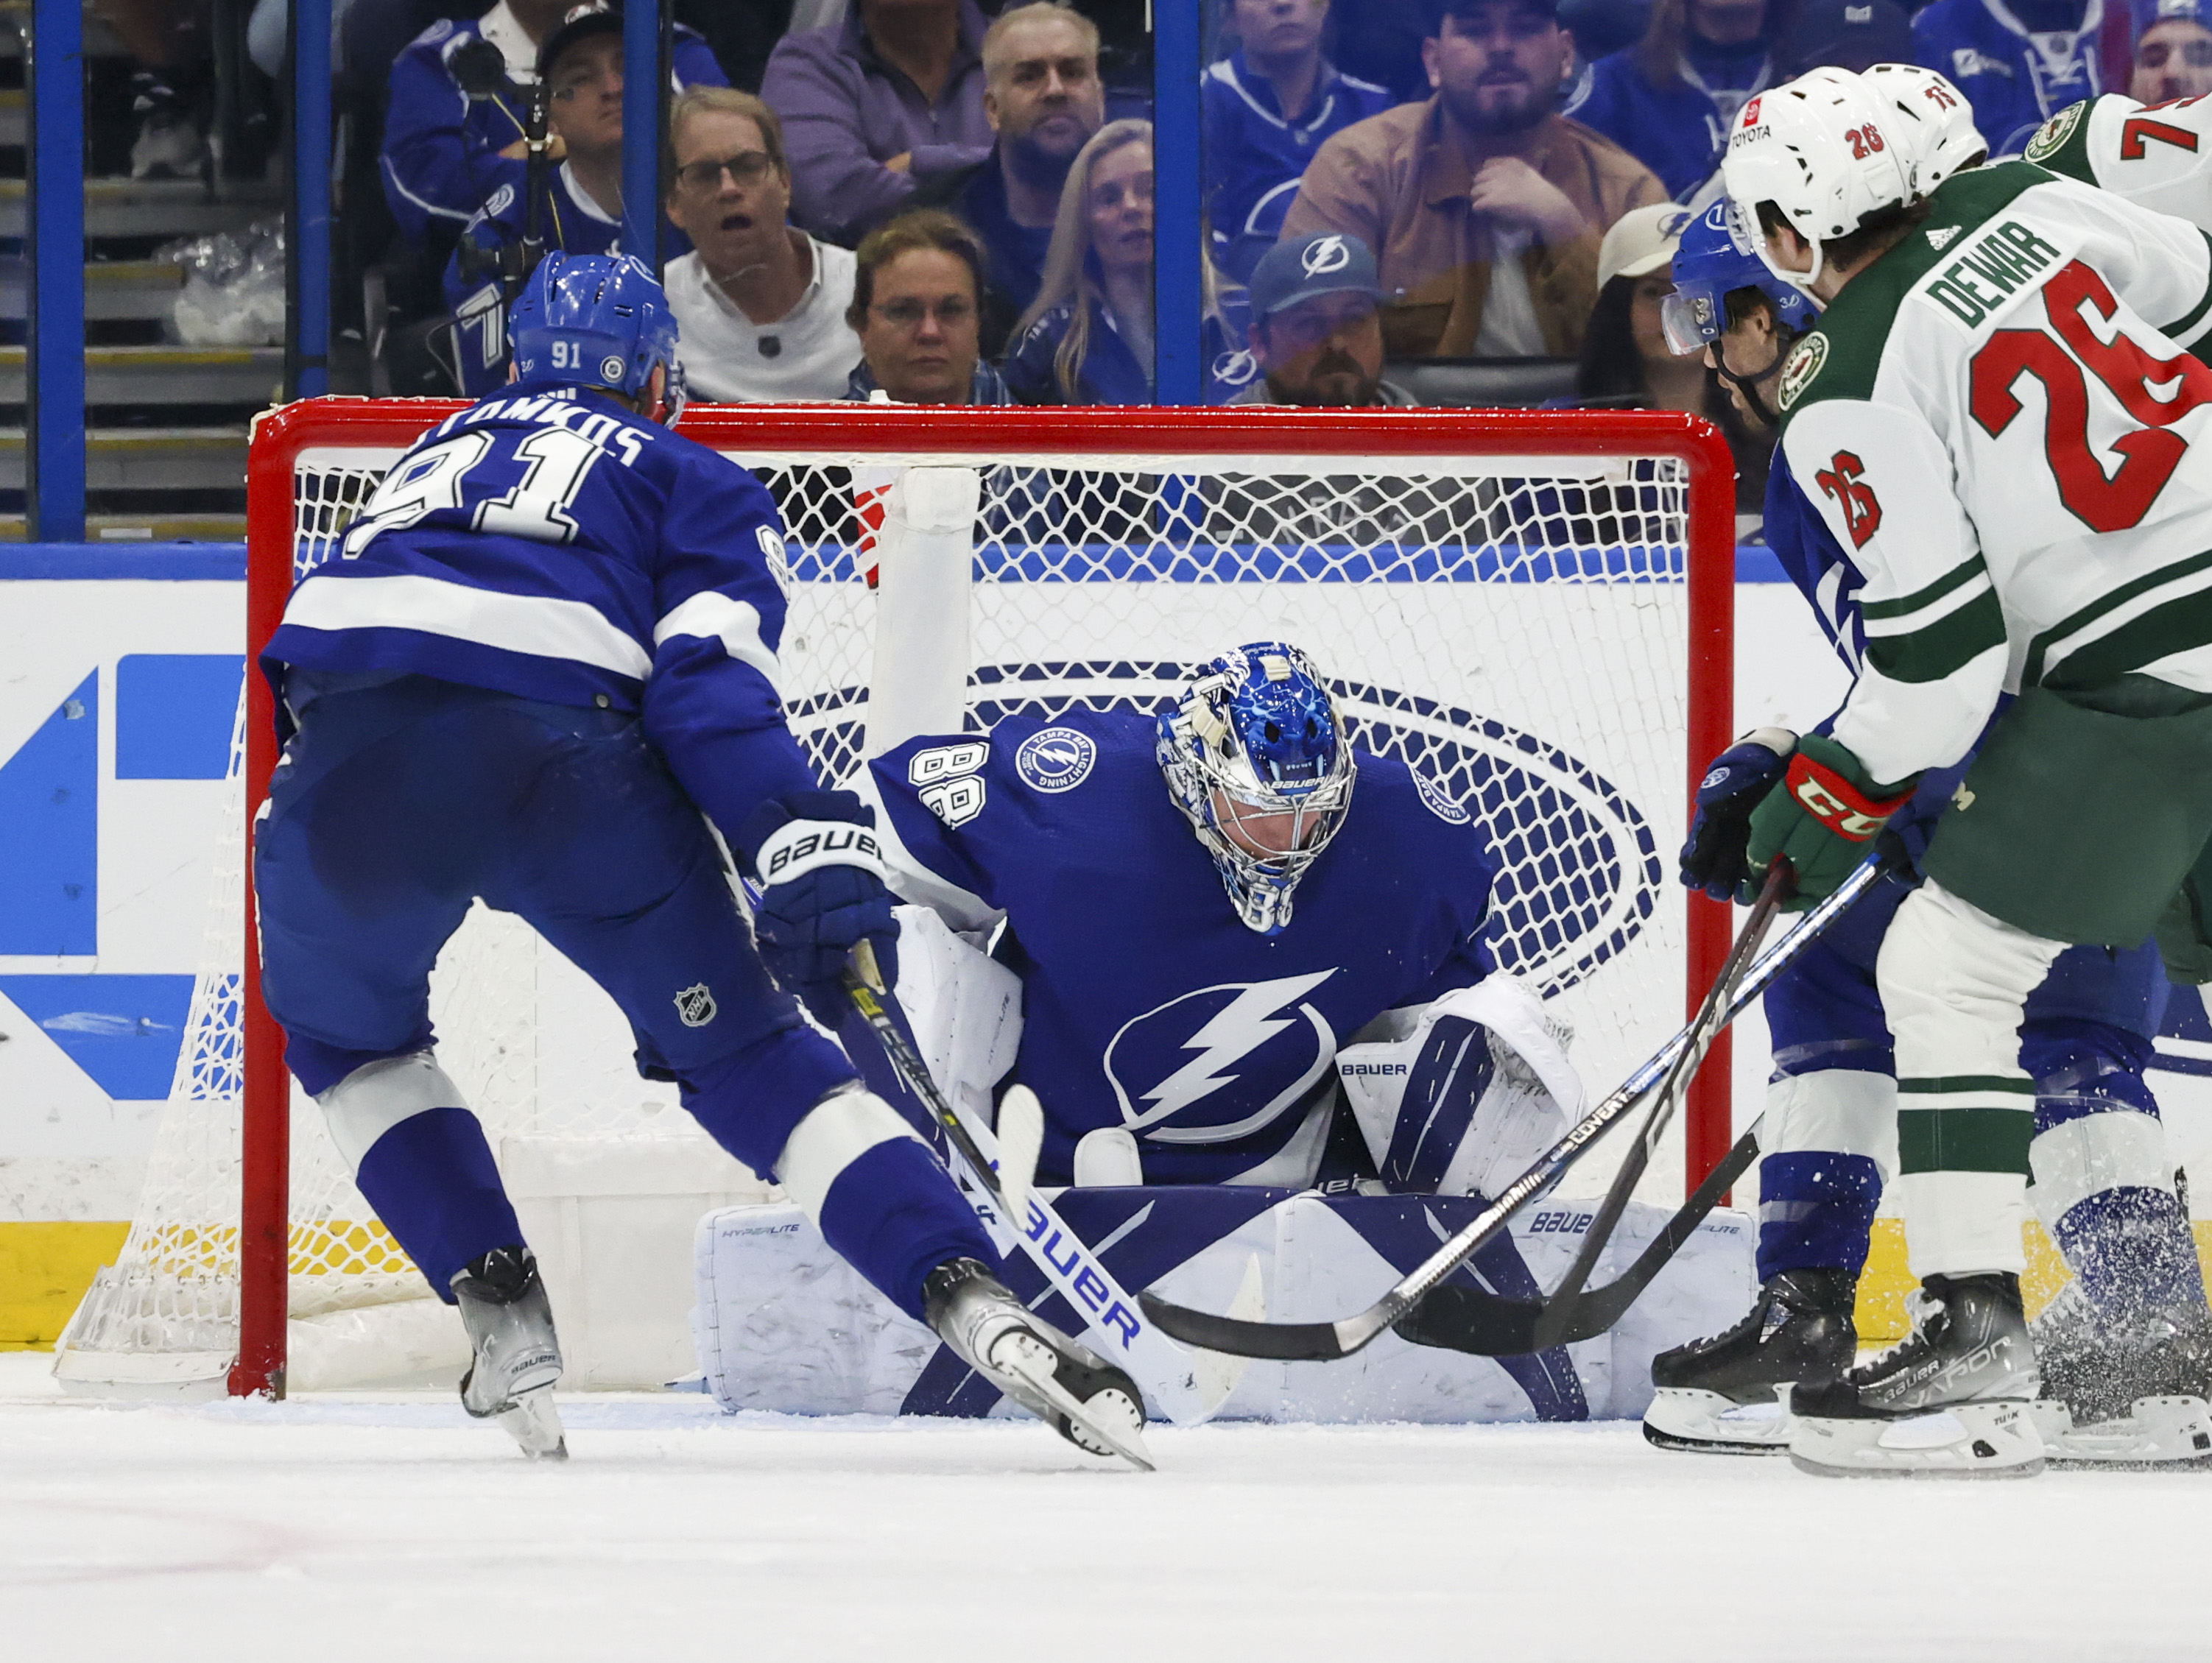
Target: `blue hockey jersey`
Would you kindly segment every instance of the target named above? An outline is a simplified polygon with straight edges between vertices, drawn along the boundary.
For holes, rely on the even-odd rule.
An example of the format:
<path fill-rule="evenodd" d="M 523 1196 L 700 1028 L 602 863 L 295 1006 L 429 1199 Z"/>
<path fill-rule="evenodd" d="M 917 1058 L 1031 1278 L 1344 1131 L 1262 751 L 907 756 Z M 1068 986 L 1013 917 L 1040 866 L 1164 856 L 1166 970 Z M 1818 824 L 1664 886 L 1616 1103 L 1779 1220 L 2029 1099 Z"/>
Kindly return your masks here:
<path fill-rule="evenodd" d="M 1216 264 L 1241 282 L 1249 281 L 1256 262 L 1276 241 L 1302 176 L 1321 144 L 1338 130 L 1394 106 L 1399 100 L 1386 88 L 1342 74 L 1325 62 L 1306 106 L 1294 120 L 1285 118 L 1272 84 L 1251 68 L 1242 47 L 1207 68 L 1202 80 L 1202 195 Z"/>
<path fill-rule="evenodd" d="M 421 240 L 439 221 L 453 234 L 506 187 L 517 199 L 525 187 L 526 163 L 499 154 L 526 135 L 529 87 L 535 83 L 536 48 L 503 3 L 472 22 L 441 19 L 410 43 L 391 69 L 380 171 L 387 202 L 404 236 Z M 676 91 L 691 85 L 726 85 L 726 79 L 702 38 L 681 25 L 676 29 L 672 80 Z M 487 96 L 471 100 L 453 68 L 454 56 L 477 41 L 487 41 L 501 53 L 505 79 Z"/>
<path fill-rule="evenodd" d="M 2098 39 L 2104 16 L 2104 0 L 2088 0 L 2077 27 L 2036 30 L 2003 0 L 1933 0 L 1911 20 L 1916 62 L 1946 76 L 1966 95 L 1991 156 L 2018 155 L 2040 124 L 2065 106 L 2098 95 L 2101 89 Z"/>
<path fill-rule="evenodd" d="M 479 276 L 472 285 L 464 276 L 458 248 L 447 264 L 442 284 L 447 306 L 460 325 L 456 334 L 465 394 L 483 398 L 505 382 L 507 350 L 499 280 Z M 621 253 L 621 221 L 595 203 L 580 186 L 568 163 L 549 169 L 540 227 L 545 247 L 577 254 Z M 527 231 L 527 215 L 521 192 L 502 185 L 483 210 L 470 221 L 467 228 L 487 248 L 520 241 Z"/>
<path fill-rule="evenodd" d="M 330 671 L 414 673 L 549 702 L 641 713 L 645 732 L 668 760 L 682 786 L 728 837 L 763 800 L 817 784 L 785 722 L 775 680 L 786 604 L 777 574 L 783 553 L 781 519 L 759 482 L 721 456 L 588 391 L 526 380 L 447 419 L 398 461 L 344 535 L 340 551 L 299 583 L 261 662 L 281 698 L 285 665 Z"/>
<path fill-rule="evenodd" d="M 1564 112 L 1629 151 L 1656 173 L 1674 201 L 1688 203 L 1717 173 L 1733 122 L 1745 103 L 1776 80 L 1771 56 L 1758 39 L 1739 46 L 1717 46 L 1692 35 L 1685 43 L 1682 73 L 1662 88 L 1653 88 L 1642 72 L 1635 47 L 1599 59 Z"/>
<path fill-rule="evenodd" d="M 910 899 L 936 906 L 958 928 L 1006 920 L 996 953 L 1024 978 L 1024 1032 L 1011 1083 L 1029 1083 L 1047 1106 L 1047 1137 L 1039 1171 L 1051 1182 L 1068 1180 L 1076 1139 L 1095 1127 L 1127 1126 L 1139 1138 L 1148 1181 L 1228 1182 L 1253 1173 L 1306 1134 L 1334 1101 L 1335 1049 L 1379 1015 L 1480 980 L 1492 963 L 1480 939 L 1495 868 L 1469 817 L 1397 762 L 1363 754 L 1346 823 L 1298 886 L 1292 922 L 1276 936 L 1260 936 L 1240 923 L 1211 860 L 1170 799 L 1155 756 L 1153 719 L 1135 714 L 1073 712 L 1054 721 L 1008 718 L 986 737 L 915 738 L 871 764 Z"/>

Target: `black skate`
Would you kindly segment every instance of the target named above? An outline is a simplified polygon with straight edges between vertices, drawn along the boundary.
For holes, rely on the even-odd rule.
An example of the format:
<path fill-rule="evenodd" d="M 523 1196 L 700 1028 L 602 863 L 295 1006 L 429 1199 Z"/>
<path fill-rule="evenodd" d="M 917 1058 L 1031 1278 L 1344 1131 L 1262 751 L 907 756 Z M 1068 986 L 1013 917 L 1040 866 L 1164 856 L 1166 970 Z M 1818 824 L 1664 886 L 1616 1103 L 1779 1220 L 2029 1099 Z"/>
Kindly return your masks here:
<path fill-rule="evenodd" d="M 457 1274 L 451 1284 L 473 1350 L 472 1364 L 459 1386 L 462 1405 L 471 1417 L 497 1419 L 528 1458 L 566 1460 L 565 1438 L 551 1391 L 563 1368 L 548 1297 L 530 1250 L 519 1246 L 488 1253 Z"/>
<path fill-rule="evenodd" d="M 1821 1476 L 2031 1477 L 2043 1471 L 2046 1450 L 2027 1408 L 2040 1386 L 2016 1275 L 1985 1273 L 1963 1277 L 1929 1276 L 1909 1300 L 1915 1326 L 1900 1344 L 1834 1380 L 1804 1384 L 1792 1392 L 1797 1426 L 1790 1445 L 1792 1461 L 1802 1469 Z"/>
<path fill-rule="evenodd" d="M 2054 1463 L 2137 1467 L 2212 1464 L 2212 1312 L 2196 1303 L 2146 1309 L 2118 1321 L 2102 1320 L 2074 1282 L 2029 1326 L 2041 1371 L 2043 1393 L 2031 1411 Z"/>
<path fill-rule="evenodd" d="M 1672 1450 L 1750 1454 L 1779 1454 L 1787 1448 L 1793 1427 L 1785 1388 L 1797 1382 L 1833 1378 L 1850 1366 L 1857 1350 L 1853 1311 L 1856 1278 L 1840 1269 L 1802 1268 L 1780 1273 L 1766 1281 L 1749 1314 L 1723 1332 L 1662 1352 L 1650 1365 L 1656 1395 L 1644 1418 L 1644 1435 L 1654 1446 Z"/>
<path fill-rule="evenodd" d="M 1145 1421 L 1141 1394 L 1129 1376 L 1030 1313 L 984 1265 L 964 1257 L 939 1266 L 924 1283 L 925 1314 L 929 1325 L 963 1361 L 1079 1448 L 1101 1456 L 1119 1456 L 1145 1471 L 1154 1470 L 1140 1435 Z"/>

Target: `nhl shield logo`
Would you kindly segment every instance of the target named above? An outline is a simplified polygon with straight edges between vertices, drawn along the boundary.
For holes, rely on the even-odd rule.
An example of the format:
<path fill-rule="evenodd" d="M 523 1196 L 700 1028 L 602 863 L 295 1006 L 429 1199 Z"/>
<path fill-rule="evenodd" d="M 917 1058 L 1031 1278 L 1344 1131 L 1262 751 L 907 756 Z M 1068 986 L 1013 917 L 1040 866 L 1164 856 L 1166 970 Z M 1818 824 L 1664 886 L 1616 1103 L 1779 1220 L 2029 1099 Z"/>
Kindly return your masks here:
<path fill-rule="evenodd" d="M 681 991 L 675 997 L 674 1002 L 681 1021 L 686 1027 L 697 1028 L 706 1026 L 713 1021 L 718 1013 L 718 1006 L 709 987 L 702 982 Z"/>

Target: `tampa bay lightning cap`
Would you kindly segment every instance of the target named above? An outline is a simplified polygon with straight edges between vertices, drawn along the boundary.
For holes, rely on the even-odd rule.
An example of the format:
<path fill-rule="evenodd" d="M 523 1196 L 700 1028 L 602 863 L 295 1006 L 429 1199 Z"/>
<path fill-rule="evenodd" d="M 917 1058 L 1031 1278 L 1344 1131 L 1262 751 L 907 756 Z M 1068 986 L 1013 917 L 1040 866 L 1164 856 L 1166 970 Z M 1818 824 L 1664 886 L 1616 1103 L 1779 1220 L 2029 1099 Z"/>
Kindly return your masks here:
<path fill-rule="evenodd" d="M 1256 264 L 1249 287 L 1251 313 L 1255 319 L 1265 319 L 1288 307 L 1325 294 L 1350 292 L 1381 299 L 1375 257 L 1361 238 L 1346 233 L 1319 232 L 1286 239 L 1276 244 Z"/>

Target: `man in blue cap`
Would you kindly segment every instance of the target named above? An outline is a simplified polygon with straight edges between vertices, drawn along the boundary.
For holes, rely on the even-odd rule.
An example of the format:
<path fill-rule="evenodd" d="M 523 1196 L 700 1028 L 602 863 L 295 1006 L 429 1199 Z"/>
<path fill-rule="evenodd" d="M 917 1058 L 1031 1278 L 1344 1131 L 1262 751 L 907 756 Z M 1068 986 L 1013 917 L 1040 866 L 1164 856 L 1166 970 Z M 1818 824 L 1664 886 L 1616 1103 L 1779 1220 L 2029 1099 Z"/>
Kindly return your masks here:
<path fill-rule="evenodd" d="M 1362 240 L 1347 233 L 1322 232 L 1285 239 L 1260 259 L 1250 279 L 1249 348 L 1262 376 L 1230 403 L 1334 407 L 1411 406 L 1417 402 L 1408 391 L 1382 379 L 1384 348 L 1378 313 L 1380 295 L 1374 254 Z"/>
<path fill-rule="evenodd" d="M 2129 94 L 2148 106 L 2212 93 L 2212 7 L 2206 0 L 2137 0 L 2134 15 L 2137 31 Z"/>

